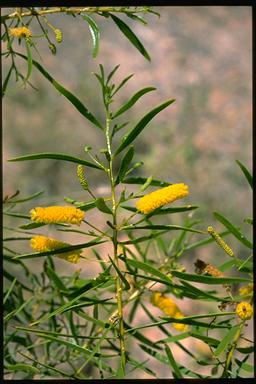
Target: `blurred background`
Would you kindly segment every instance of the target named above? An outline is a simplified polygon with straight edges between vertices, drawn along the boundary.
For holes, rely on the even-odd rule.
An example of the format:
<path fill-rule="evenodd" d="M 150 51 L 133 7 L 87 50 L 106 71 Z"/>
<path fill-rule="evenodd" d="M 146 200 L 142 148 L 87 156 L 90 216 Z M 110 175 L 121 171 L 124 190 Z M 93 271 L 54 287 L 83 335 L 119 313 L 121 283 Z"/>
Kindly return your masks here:
<path fill-rule="evenodd" d="M 189 185 L 191 195 L 183 202 L 201 206 L 193 213 L 195 220 L 202 220 L 198 227 L 205 230 L 209 224 L 218 230 L 224 230 L 211 213 L 217 210 L 250 237 L 251 231 L 250 226 L 242 222 L 244 218 L 252 215 L 252 196 L 250 188 L 235 160 L 240 160 L 248 169 L 252 170 L 252 37 L 251 8 L 244 6 L 165 7 L 153 7 L 162 16 L 146 15 L 148 25 L 144 26 L 120 15 L 141 40 L 151 57 L 151 62 L 147 62 L 110 20 L 99 16 L 93 16 L 101 29 L 100 51 L 96 59 L 92 59 L 92 43 L 87 24 L 79 18 L 75 20 L 69 15 L 48 16 L 50 21 L 63 32 L 63 43 L 57 46 L 57 56 L 52 55 L 43 39 L 37 39 L 37 47 L 42 58 L 41 63 L 51 75 L 79 98 L 98 119 L 104 119 L 100 88 L 93 72 L 99 72 L 99 63 L 103 64 L 107 72 L 120 63 L 115 79 L 116 84 L 133 72 L 133 77 L 120 92 L 113 107 L 117 108 L 141 88 L 153 86 L 158 90 L 145 95 L 120 121 L 130 121 L 127 131 L 148 111 L 168 99 L 175 98 L 176 102 L 155 117 L 139 137 L 135 145 L 137 153 L 134 160 L 145 162 L 133 175 L 161 179 L 175 183 L 183 182 Z M 7 159 L 22 155 L 40 152 L 62 152 L 88 159 L 84 152 L 84 146 L 92 146 L 95 154 L 105 145 L 101 135 L 101 131 L 84 119 L 64 97 L 59 94 L 34 67 L 31 82 L 39 91 L 27 86 L 25 90 L 12 82 L 3 102 L 4 182 L 4 195 L 11 195 L 19 188 L 22 197 L 44 189 L 44 195 L 36 200 L 37 205 L 64 204 L 63 196 L 85 201 L 90 197 L 81 190 L 76 173 L 76 164 L 51 160 L 41 160 L 26 162 L 8 163 Z M 86 169 L 88 180 L 98 196 L 106 196 L 108 192 L 105 182 L 94 169 Z M 194 271 L 190 257 L 195 261 L 197 256 L 207 261 L 213 259 L 212 251 L 216 252 L 216 245 L 210 245 L 187 255 L 187 270 Z M 248 253 L 239 242 L 230 238 L 229 244 L 234 247 L 237 255 L 245 257 Z M 171 223 L 183 225 L 185 215 L 177 214 L 170 217 Z M 91 268 L 84 273 L 88 276 L 95 276 L 95 270 Z M 3 60 L 3 78 L 8 70 L 7 62 Z M 24 209 L 30 210 L 36 204 L 29 201 Z M 28 245 L 24 245 L 24 252 L 30 252 Z M 95 212 L 89 211 L 88 218 L 93 217 Z M 101 218 L 94 218 L 101 226 Z M 40 33 L 35 26 L 32 32 Z M 36 52 L 33 57 L 40 62 Z M 72 235 L 68 238 L 72 243 Z"/>

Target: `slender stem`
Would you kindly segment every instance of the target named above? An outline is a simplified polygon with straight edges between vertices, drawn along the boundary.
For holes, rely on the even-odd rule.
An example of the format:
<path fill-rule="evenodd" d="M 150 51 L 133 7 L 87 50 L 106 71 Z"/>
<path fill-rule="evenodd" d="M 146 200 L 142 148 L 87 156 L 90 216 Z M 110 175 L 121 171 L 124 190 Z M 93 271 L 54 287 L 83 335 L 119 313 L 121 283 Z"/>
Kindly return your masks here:
<path fill-rule="evenodd" d="M 68 13 L 72 14 L 89 13 L 109 12 L 124 13 L 144 13 L 148 11 L 147 7 L 133 7 L 131 10 L 127 7 L 114 7 L 108 6 L 110 7 L 84 7 L 80 8 L 64 7 L 60 7 L 43 10 L 38 11 L 33 8 L 31 11 L 19 13 L 16 11 L 10 14 L 4 15 L 1 18 L 1 20 L 20 18 L 36 15 L 40 16 L 59 13 Z"/>
<path fill-rule="evenodd" d="M 108 109 L 106 111 L 106 135 L 107 147 L 110 158 L 109 161 L 109 168 L 108 173 L 111 186 L 112 205 L 113 225 L 113 235 L 112 240 L 114 251 L 114 260 L 117 267 L 119 270 L 119 263 L 117 247 L 118 247 L 118 239 L 117 216 L 117 205 L 115 189 L 115 184 L 113 172 L 113 157 L 111 149 L 110 128 L 110 115 Z M 123 311 L 122 290 L 120 278 L 116 273 L 116 287 L 117 307 L 119 323 L 120 348 L 121 358 L 121 364 L 123 372 L 125 372 L 126 358 L 125 342 L 124 337 L 125 332 L 123 318 Z"/>
<path fill-rule="evenodd" d="M 233 355 L 236 349 L 237 344 L 244 326 L 246 320 L 244 320 L 239 327 L 233 341 L 231 348 L 228 353 L 227 356 L 223 372 L 221 377 L 226 378 L 229 376 L 229 370 L 231 366 Z"/>
<path fill-rule="evenodd" d="M 232 359 L 237 346 L 237 344 L 241 336 L 242 331 L 245 324 L 247 320 L 243 320 L 240 325 L 235 336 L 231 347 L 227 354 L 227 355 L 223 372 L 221 377 L 227 378 L 228 376 L 229 378 L 229 370 L 231 367 Z M 250 303 L 251 304 L 253 300 L 253 298 L 251 298 Z"/>
<path fill-rule="evenodd" d="M 97 231 L 103 235 L 103 236 L 110 237 L 108 234 L 102 231 L 87 221 L 86 220 L 82 220 L 82 221 Z"/>

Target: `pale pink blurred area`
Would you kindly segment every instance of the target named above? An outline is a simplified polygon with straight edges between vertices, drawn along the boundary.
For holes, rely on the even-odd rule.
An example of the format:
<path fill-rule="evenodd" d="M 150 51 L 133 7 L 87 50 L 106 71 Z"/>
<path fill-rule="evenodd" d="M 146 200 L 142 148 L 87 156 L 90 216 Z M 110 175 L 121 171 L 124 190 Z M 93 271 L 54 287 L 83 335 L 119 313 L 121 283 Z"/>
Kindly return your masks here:
<path fill-rule="evenodd" d="M 252 8 L 247 6 L 161 6 L 153 8 L 162 15 L 145 15 L 149 25 L 145 26 L 119 15 L 135 32 L 151 56 L 151 62 L 147 61 L 120 32 L 110 19 L 93 16 L 101 31 L 99 54 L 96 59 L 92 59 L 92 41 L 86 22 L 68 15 L 48 17 L 63 33 L 63 43 L 57 46 L 57 55 L 53 57 L 44 41 L 38 39 L 37 47 L 43 59 L 42 63 L 36 52 L 34 58 L 42 64 L 53 77 L 78 97 L 98 119 L 104 123 L 104 112 L 100 89 L 93 72 L 99 72 L 99 63 L 103 64 L 107 72 L 120 63 L 114 79 L 116 84 L 133 72 L 133 77 L 120 92 L 112 106 L 115 111 L 142 87 L 155 86 L 157 90 L 146 95 L 130 110 L 120 118 L 120 122 L 130 121 L 129 125 L 120 132 L 127 133 L 139 120 L 147 112 L 168 99 L 177 100 L 154 118 L 141 134 L 135 144 L 136 154 L 133 161 L 143 161 L 143 165 L 133 175 L 165 180 L 172 183 L 183 182 L 189 185 L 190 193 L 189 197 L 173 206 L 189 204 L 199 206 L 199 210 L 168 216 L 163 224 L 184 225 L 185 219 L 202 220 L 197 226 L 204 231 L 210 224 L 220 231 L 224 229 L 211 213 L 217 211 L 224 215 L 237 227 L 241 227 L 247 237 L 251 236 L 250 226 L 242 222 L 244 218 L 252 215 L 252 195 L 244 176 L 234 160 L 240 160 L 248 169 L 252 170 Z M 4 194 L 13 194 L 18 188 L 22 197 L 44 189 L 45 194 L 16 208 L 19 213 L 26 215 L 33 206 L 65 205 L 64 196 L 86 202 L 91 200 L 89 194 L 82 190 L 76 174 L 76 165 L 55 160 L 38 160 L 27 162 L 7 162 L 9 158 L 39 152 L 62 152 L 91 161 L 84 151 L 84 146 L 93 146 L 92 154 L 107 146 L 100 130 L 91 124 L 33 68 L 31 81 L 38 91 L 28 87 L 24 90 L 13 81 L 3 100 Z M 179 342 L 195 355 L 194 360 L 175 343 L 168 343 L 177 362 L 201 374 L 211 375 L 209 366 L 198 365 L 195 360 L 214 359 L 211 349 L 202 341 L 190 337 Z M 59 275 L 67 276 L 75 271 L 80 271 L 80 279 L 96 278 L 102 269 L 92 250 L 88 248 L 81 254 L 88 259 L 74 264 L 55 258 Z M 195 272 L 194 262 L 198 259 L 219 264 L 229 259 L 213 244 L 208 246 L 184 252 L 179 261 L 189 274 Z M 170 368 L 151 357 L 139 347 L 139 342 L 129 337 L 128 345 L 133 357 L 143 362 L 161 378 L 173 378 Z M 173 298 L 186 316 L 218 311 L 217 303 L 180 299 L 168 293 L 169 297 Z M 110 193 L 105 175 L 92 168 L 85 168 L 86 178 L 97 197 L 108 197 Z M 82 234 L 58 231 L 53 227 L 43 227 L 34 231 L 73 244 L 83 243 L 93 239 Z M 94 209 L 86 212 L 86 220 L 103 230 L 108 230 L 106 215 Z M 139 331 L 154 342 L 168 336 L 155 327 Z M 150 303 L 150 291 L 143 293 L 142 301 L 153 316 L 157 319 L 164 314 Z M 152 322 L 140 306 L 131 325 L 135 327 Z M 107 242 L 94 247 L 108 264 L 113 251 Z M 246 257 L 248 252 L 241 244 L 230 236 L 227 241 L 234 249 L 237 256 Z M 31 270 L 42 272 L 44 258 L 27 262 Z M 127 378 L 154 378 L 141 370 L 130 373 Z M 31 252 L 29 242 L 23 243 L 18 249 L 25 253 Z M 225 335 L 221 332 L 209 331 L 209 337 L 221 338 Z M 252 340 L 252 325 L 249 324 L 244 334 Z M 158 261 L 155 251 L 150 249 L 148 259 Z M 126 185 L 127 192 L 138 191 L 139 186 Z M 165 239 L 169 242 L 178 236 L 175 230 Z M 7 75 L 8 67 L 6 59 L 3 63 L 3 77 Z M 125 322 L 129 315 L 131 303 L 124 310 Z M 165 326 L 172 334 L 179 334 L 170 324 Z M 14 225 L 14 219 L 6 218 L 7 226 Z M 89 228 L 84 222 L 80 229 L 88 232 Z M 198 236 L 191 236 L 191 242 L 202 239 Z M 213 288 L 224 294 L 224 287 Z M 205 285 L 195 284 L 199 289 L 205 289 Z M 131 213 L 122 211 L 121 218 Z M 159 284 L 152 289 L 164 289 Z M 247 346 L 246 341 L 241 341 L 240 346 Z M 26 71 L 24 64 L 19 61 L 19 65 Z M 116 172 L 121 161 L 114 166 Z M 162 217 L 156 219 L 157 224 L 161 222 Z M 113 140 L 116 147 L 119 141 Z"/>

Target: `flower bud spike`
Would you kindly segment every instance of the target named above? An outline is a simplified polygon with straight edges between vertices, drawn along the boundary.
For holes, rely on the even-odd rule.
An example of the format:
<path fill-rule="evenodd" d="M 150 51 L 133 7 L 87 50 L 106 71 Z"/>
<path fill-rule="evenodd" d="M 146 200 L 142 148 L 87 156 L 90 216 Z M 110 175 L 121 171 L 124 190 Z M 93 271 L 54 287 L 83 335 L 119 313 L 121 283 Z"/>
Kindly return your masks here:
<path fill-rule="evenodd" d="M 82 165 L 78 165 L 77 168 L 77 175 L 79 179 L 81 185 L 84 190 L 88 190 L 88 183 L 86 179 L 84 174 L 83 167 Z"/>
<path fill-rule="evenodd" d="M 61 43 L 63 39 L 62 31 L 60 29 L 56 29 L 54 30 L 56 41 L 59 43 Z"/>
<path fill-rule="evenodd" d="M 230 256 L 234 256 L 233 250 L 229 247 L 216 231 L 212 228 L 214 227 L 209 226 L 207 229 L 208 232 L 213 238 L 220 247 Z"/>

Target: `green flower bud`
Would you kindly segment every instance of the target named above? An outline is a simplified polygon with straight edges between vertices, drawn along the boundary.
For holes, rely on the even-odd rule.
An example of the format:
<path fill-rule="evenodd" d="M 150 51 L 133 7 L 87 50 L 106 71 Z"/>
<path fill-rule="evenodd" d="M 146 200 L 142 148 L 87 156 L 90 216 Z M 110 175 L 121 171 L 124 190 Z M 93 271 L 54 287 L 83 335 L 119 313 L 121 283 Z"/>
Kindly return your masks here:
<path fill-rule="evenodd" d="M 62 33 L 62 31 L 58 29 L 56 29 L 54 30 L 55 34 L 55 37 L 57 42 L 60 43 L 61 43 L 63 38 Z"/>
<path fill-rule="evenodd" d="M 88 183 L 86 179 L 84 174 L 83 167 L 82 165 L 78 165 L 77 168 L 77 173 L 80 183 L 84 190 L 88 190 Z"/>

